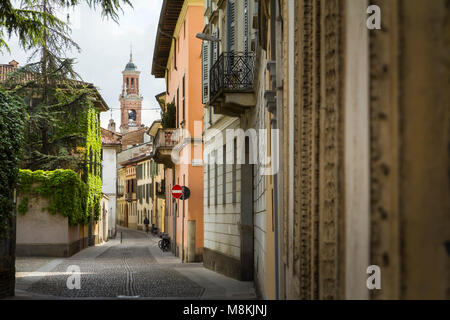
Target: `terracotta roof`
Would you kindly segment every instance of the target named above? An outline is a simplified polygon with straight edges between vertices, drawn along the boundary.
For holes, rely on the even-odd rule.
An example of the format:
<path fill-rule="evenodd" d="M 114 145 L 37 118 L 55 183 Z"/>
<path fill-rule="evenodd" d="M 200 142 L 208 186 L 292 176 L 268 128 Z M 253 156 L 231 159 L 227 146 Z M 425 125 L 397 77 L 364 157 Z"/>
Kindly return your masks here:
<path fill-rule="evenodd" d="M 6 81 L 9 73 L 13 72 L 13 71 L 17 70 L 18 66 L 18 62 L 14 60 L 13 60 L 6 64 L 0 64 L 0 82 Z M 33 80 L 33 79 L 32 75 L 25 75 L 25 79 L 24 77 L 23 81 L 29 81 Z"/>
<path fill-rule="evenodd" d="M 153 153 L 149 153 L 151 154 L 142 154 L 136 157 L 130 159 L 124 162 L 120 163 L 123 167 L 124 166 L 135 164 L 144 160 L 150 159 L 153 158 Z"/>
<path fill-rule="evenodd" d="M 102 145 L 116 145 L 120 146 L 121 144 L 121 135 L 115 132 L 113 132 L 104 128 L 100 128 L 101 130 L 101 135 Z"/>
<path fill-rule="evenodd" d="M 143 131 L 145 133 L 150 128 L 143 126 L 142 125 L 139 129 L 125 133 L 122 134 L 122 137 L 130 137 L 134 135 L 138 135 L 142 134 Z"/>
<path fill-rule="evenodd" d="M 157 78 L 164 78 L 168 59 L 172 43 L 172 38 L 181 10 L 183 6 L 184 0 L 164 0 L 161 11 L 156 38 L 153 57 L 152 69 L 151 73 Z"/>

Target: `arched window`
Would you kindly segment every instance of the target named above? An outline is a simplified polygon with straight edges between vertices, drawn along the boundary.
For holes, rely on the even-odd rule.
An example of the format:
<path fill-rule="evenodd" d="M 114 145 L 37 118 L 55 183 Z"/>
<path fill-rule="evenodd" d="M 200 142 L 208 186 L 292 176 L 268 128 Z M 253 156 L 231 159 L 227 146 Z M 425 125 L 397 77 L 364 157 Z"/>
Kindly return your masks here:
<path fill-rule="evenodd" d="M 133 110 L 129 110 L 128 113 L 128 118 L 129 122 L 132 121 L 136 121 L 136 111 L 132 109 Z"/>

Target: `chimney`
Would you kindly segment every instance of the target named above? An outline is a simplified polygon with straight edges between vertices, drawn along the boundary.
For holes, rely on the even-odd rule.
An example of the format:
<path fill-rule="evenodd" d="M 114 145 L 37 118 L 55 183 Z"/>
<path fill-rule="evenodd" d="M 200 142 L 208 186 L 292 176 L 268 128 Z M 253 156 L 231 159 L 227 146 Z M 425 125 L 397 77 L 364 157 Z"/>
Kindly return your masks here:
<path fill-rule="evenodd" d="M 109 120 L 108 129 L 109 131 L 116 132 L 116 125 L 113 119 L 111 119 Z"/>
<path fill-rule="evenodd" d="M 13 60 L 9 62 L 9 66 L 10 64 L 13 68 L 17 68 L 19 64 L 17 61 Z"/>

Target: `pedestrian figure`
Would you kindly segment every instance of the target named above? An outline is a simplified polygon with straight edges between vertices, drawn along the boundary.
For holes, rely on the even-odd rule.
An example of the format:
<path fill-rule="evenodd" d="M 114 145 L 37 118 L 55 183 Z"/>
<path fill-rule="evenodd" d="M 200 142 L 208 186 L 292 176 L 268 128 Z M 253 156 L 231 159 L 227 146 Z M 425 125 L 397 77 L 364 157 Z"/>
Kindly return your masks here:
<path fill-rule="evenodd" d="M 145 217 L 144 221 L 146 232 L 147 234 L 149 231 L 149 221 L 148 217 Z"/>

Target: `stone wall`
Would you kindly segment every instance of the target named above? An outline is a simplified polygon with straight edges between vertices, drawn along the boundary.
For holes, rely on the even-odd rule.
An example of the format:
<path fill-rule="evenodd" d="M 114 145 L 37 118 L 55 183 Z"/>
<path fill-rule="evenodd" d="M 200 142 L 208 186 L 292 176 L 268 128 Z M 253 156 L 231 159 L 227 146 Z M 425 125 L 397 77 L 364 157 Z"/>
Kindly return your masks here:
<path fill-rule="evenodd" d="M 262 164 L 265 159 L 268 148 L 268 142 L 264 139 L 267 135 L 261 134 L 260 128 L 267 130 L 266 124 L 267 114 L 264 95 L 266 88 L 267 77 L 266 76 L 267 65 L 266 52 L 259 47 L 257 54 L 257 64 L 254 88 L 255 92 L 256 102 L 255 106 L 247 112 L 241 121 L 244 130 L 251 129 L 256 130 L 257 137 L 257 141 L 251 141 L 251 146 L 249 146 L 249 155 L 255 159 L 253 166 L 253 171 L 251 177 L 252 188 L 253 214 L 253 272 L 255 285 L 258 296 L 263 297 L 266 291 L 266 260 L 273 260 L 273 256 L 266 250 L 266 235 L 267 227 L 266 223 L 267 207 L 267 203 L 266 198 L 268 194 L 265 171 L 266 171 L 266 166 Z M 256 149 L 251 149 L 254 144 Z"/>
<path fill-rule="evenodd" d="M 207 129 L 218 130 L 219 135 L 211 135 L 214 131 L 206 131 L 205 140 L 205 163 L 203 167 L 204 171 L 204 189 L 203 193 L 204 209 L 204 253 L 203 255 L 204 265 L 209 268 L 235 278 L 241 279 L 241 237 L 239 228 L 241 207 L 241 166 L 237 163 L 235 167 L 230 164 L 223 164 L 223 159 L 219 159 L 217 164 L 213 163 L 215 156 L 220 157 L 223 153 L 223 145 L 226 141 L 226 129 L 234 129 L 239 127 L 239 121 L 229 117 L 214 117 L 216 121 L 213 126 Z M 226 151 L 228 159 L 232 157 L 233 151 L 231 148 L 234 144 L 230 144 Z M 233 192 L 233 169 L 236 176 L 236 190 Z M 217 166 L 217 182 L 215 172 Z M 225 169 L 225 182 L 224 179 L 224 171 Z M 207 161 L 211 161 L 210 165 Z M 225 196 L 225 204 L 223 201 Z"/>
<path fill-rule="evenodd" d="M 53 215 L 48 213 L 45 208 L 48 206 L 48 200 L 40 197 L 29 197 L 28 211 L 24 214 L 18 214 L 17 220 L 16 256 L 39 256 L 66 257 L 70 256 L 88 246 L 88 233 L 87 226 L 69 226 L 68 222 L 68 218 L 58 214 Z M 98 233 L 93 232 L 97 238 Z M 17 201 L 21 202 L 21 196 Z"/>
<path fill-rule="evenodd" d="M 448 299 L 450 293 L 449 254 L 450 225 L 449 168 L 450 123 L 449 94 L 450 65 L 448 61 L 450 26 L 450 9 L 448 1 L 394 0 L 364 1 L 352 0 L 321 1 L 317 0 L 282 1 L 283 37 L 282 55 L 278 55 L 277 64 L 283 65 L 283 94 L 277 106 L 281 111 L 276 122 L 282 127 L 282 163 L 283 173 L 278 201 L 281 218 L 281 250 L 282 270 L 280 274 L 281 298 L 300 299 Z M 367 17 L 366 8 L 372 3 L 380 6 L 382 15 L 382 30 L 369 30 L 365 24 Z M 381 267 L 381 290 L 368 290 L 366 269 L 370 264 Z"/>
<path fill-rule="evenodd" d="M 326 1 L 306 0 L 291 2 L 283 2 L 282 12 L 286 22 L 284 29 L 284 67 L 283 102 L 278 108 L 285 108 L 281 119 L 283 130 L 282 158 L 284 175 L 280 202 L 282 207 L 282 260 L 287 272 L 283 281 L 285 287 L 284 298 L 295 299 L 329 299 L 338 298 L 340 294 L 340 274 L 343 263 L 338 241 L 342 234 L 342 223 L 339 218 L 342 214 L 342 142 L 341 138 L 342 128 L 342 87 L 341 83 L 342 63 L 340 55 L 342 51 L 342 31 L 341 19 L 343 15 L 341 1 Z"/>
<path fill-rule="evenodd" d="M 381 0 L 372 2 L 380 7 L 383 14 L 382 26 L 383 32 L 370 32 L 370 54 L 371 60 L 370 77 L 371 201 L 371 263 L 379 265 L 382 271 L 382 290 L 372 291 L 372 297 L 378 299 L 448 299 L 450 295 L 450 263 L 448 247 L 450 236 L 450 183 L 449 179 L 450 111 L 448 104 L 450 97 L 449 91 L 450 67 L 448 56 L 450 49 L 450 5 L 448 1 L 440 0 L 429 2 L 414 0 L 408 2 Z"/>

